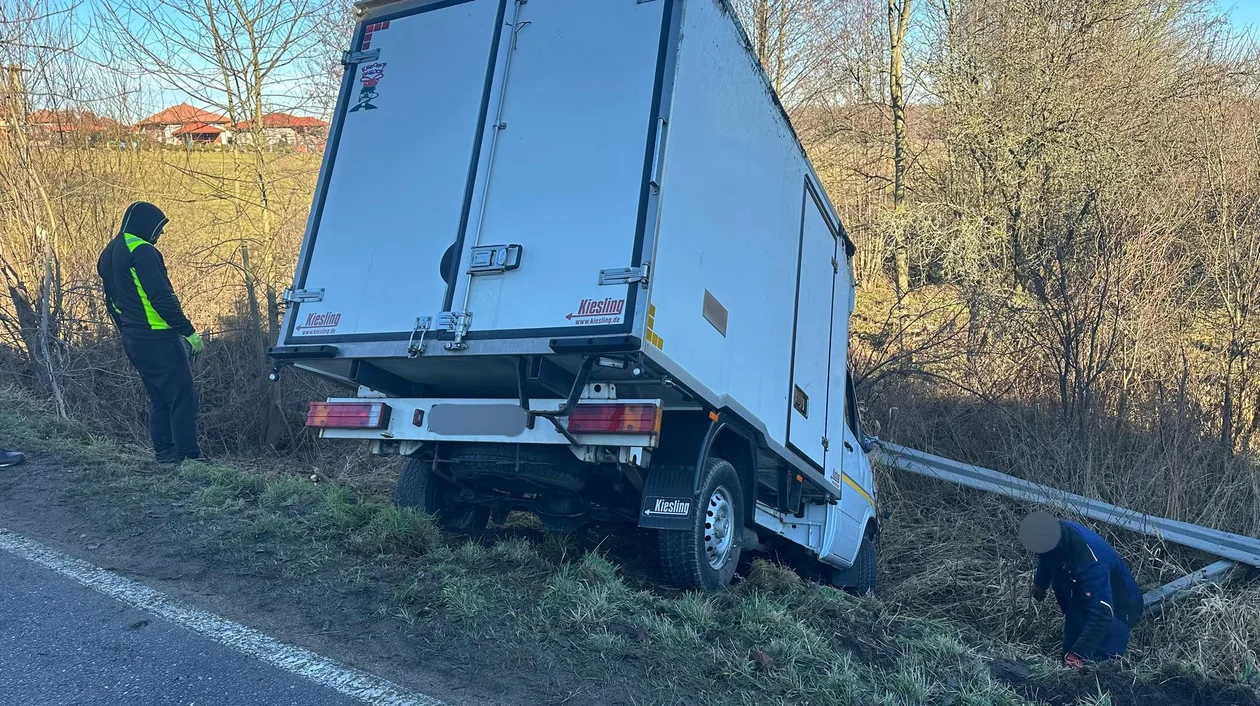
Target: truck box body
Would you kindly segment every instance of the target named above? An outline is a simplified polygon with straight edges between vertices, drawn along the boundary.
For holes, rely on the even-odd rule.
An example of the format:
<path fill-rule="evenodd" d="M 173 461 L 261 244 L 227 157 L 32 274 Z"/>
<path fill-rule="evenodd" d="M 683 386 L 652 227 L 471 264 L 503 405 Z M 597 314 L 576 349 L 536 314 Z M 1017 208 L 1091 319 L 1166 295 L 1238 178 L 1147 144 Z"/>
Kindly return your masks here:
<path fill-rule="evenodd" d="M 764 465 L 795 469 L 814 491 L 845 499 L 859 492 L 869 502 L 871 484 L 846 386 L 848 323 L 854 299 L 851 244 L 727 0 L 413 0 L 394 4 L 364 4 L 327 150 L 276 356 L 315 371 L 401 397 L 517 399 L 521 358 L 543 357 L 552 368 L 572 375 L 591 352 L 634 356 L 654 373 L 638 378 L 623 370 L 620 382 L 634 397 L 715 410 L 736 416 L 760 436 Z M 563 397 L 541 372 L 529 380 Z"/>

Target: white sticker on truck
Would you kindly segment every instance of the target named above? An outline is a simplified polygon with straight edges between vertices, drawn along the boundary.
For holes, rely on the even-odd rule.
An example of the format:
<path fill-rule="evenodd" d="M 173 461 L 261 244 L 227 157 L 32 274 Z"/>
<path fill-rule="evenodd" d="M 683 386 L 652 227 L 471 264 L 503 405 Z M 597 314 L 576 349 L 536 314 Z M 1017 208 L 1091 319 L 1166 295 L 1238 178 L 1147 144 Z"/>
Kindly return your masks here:
<path fill-rule="evenodd" d="M 581 299 L 576 311 L 568 314 L 565 318 L 573 325 L 581 326 L 586 325 L 610 325 L 623 323 L 625 312 L 625 299 L 603 298 L 605 299 Z"/>

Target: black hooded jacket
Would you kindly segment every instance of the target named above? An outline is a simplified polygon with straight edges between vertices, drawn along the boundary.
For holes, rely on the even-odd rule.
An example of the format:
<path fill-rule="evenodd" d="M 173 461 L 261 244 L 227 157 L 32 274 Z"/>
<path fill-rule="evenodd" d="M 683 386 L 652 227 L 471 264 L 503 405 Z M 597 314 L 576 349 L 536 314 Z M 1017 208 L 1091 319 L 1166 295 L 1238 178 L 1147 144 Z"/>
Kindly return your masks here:
<path fill-rule="evenodd" d="M 191 335 L 196 331 L 184 313 L 170 283 L 162 256 L 154 245 L 168 220 L 159 208 L 147 202 L 135 202 L 125 212 L 119 232 L 108 244 L 98 260 L 98 273 L 103 282 L 106 306 L 121 332 L 130 338 L 160 338 Z"/>

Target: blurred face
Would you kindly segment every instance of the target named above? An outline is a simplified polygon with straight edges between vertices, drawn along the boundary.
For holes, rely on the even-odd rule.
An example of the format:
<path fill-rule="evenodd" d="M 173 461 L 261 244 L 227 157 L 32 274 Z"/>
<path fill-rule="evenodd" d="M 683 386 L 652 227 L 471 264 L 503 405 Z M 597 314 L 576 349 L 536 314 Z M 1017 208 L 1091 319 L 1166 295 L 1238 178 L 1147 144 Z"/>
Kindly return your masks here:
<path fill-rule="evenodd" d="M 153 243 L 156 244 L 161 236 L 164 234 L 165 228 L 165 223 L 157 228 L 153 236 Z"/>
<path fill-rule="evenodd" d="M 1058 520 L 1050 513 L 1043 511 L 1037 511 L 1028 515 L 1021 524 L 1019 532 L 1021 543 L 1032 553 L 1043 554 L 1052 551 L 1058 546 L 1060 540 L 1061 532 Z"/>

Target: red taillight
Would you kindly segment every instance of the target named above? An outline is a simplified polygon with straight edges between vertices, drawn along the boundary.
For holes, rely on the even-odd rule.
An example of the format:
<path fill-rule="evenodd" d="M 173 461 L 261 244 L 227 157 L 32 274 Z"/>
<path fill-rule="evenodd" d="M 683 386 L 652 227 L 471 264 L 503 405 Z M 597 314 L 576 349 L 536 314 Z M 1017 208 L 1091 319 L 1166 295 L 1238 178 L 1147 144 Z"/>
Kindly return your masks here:
<path fill-rule="evenodd" d="M 391 408 L 387 404 L 380 402 L 310 402 L 305 426 L 321 428 L 352 428 L 381 429 L 388 426 Z"/>
<path fill-rule="evenodd" d="M 649 404 L 579 404 L 568 418 L 567 428 L 571 433 L 606 434 L 656 434 L 660 432 L 661 418 L 661 411 L 659 407 Z"/>

